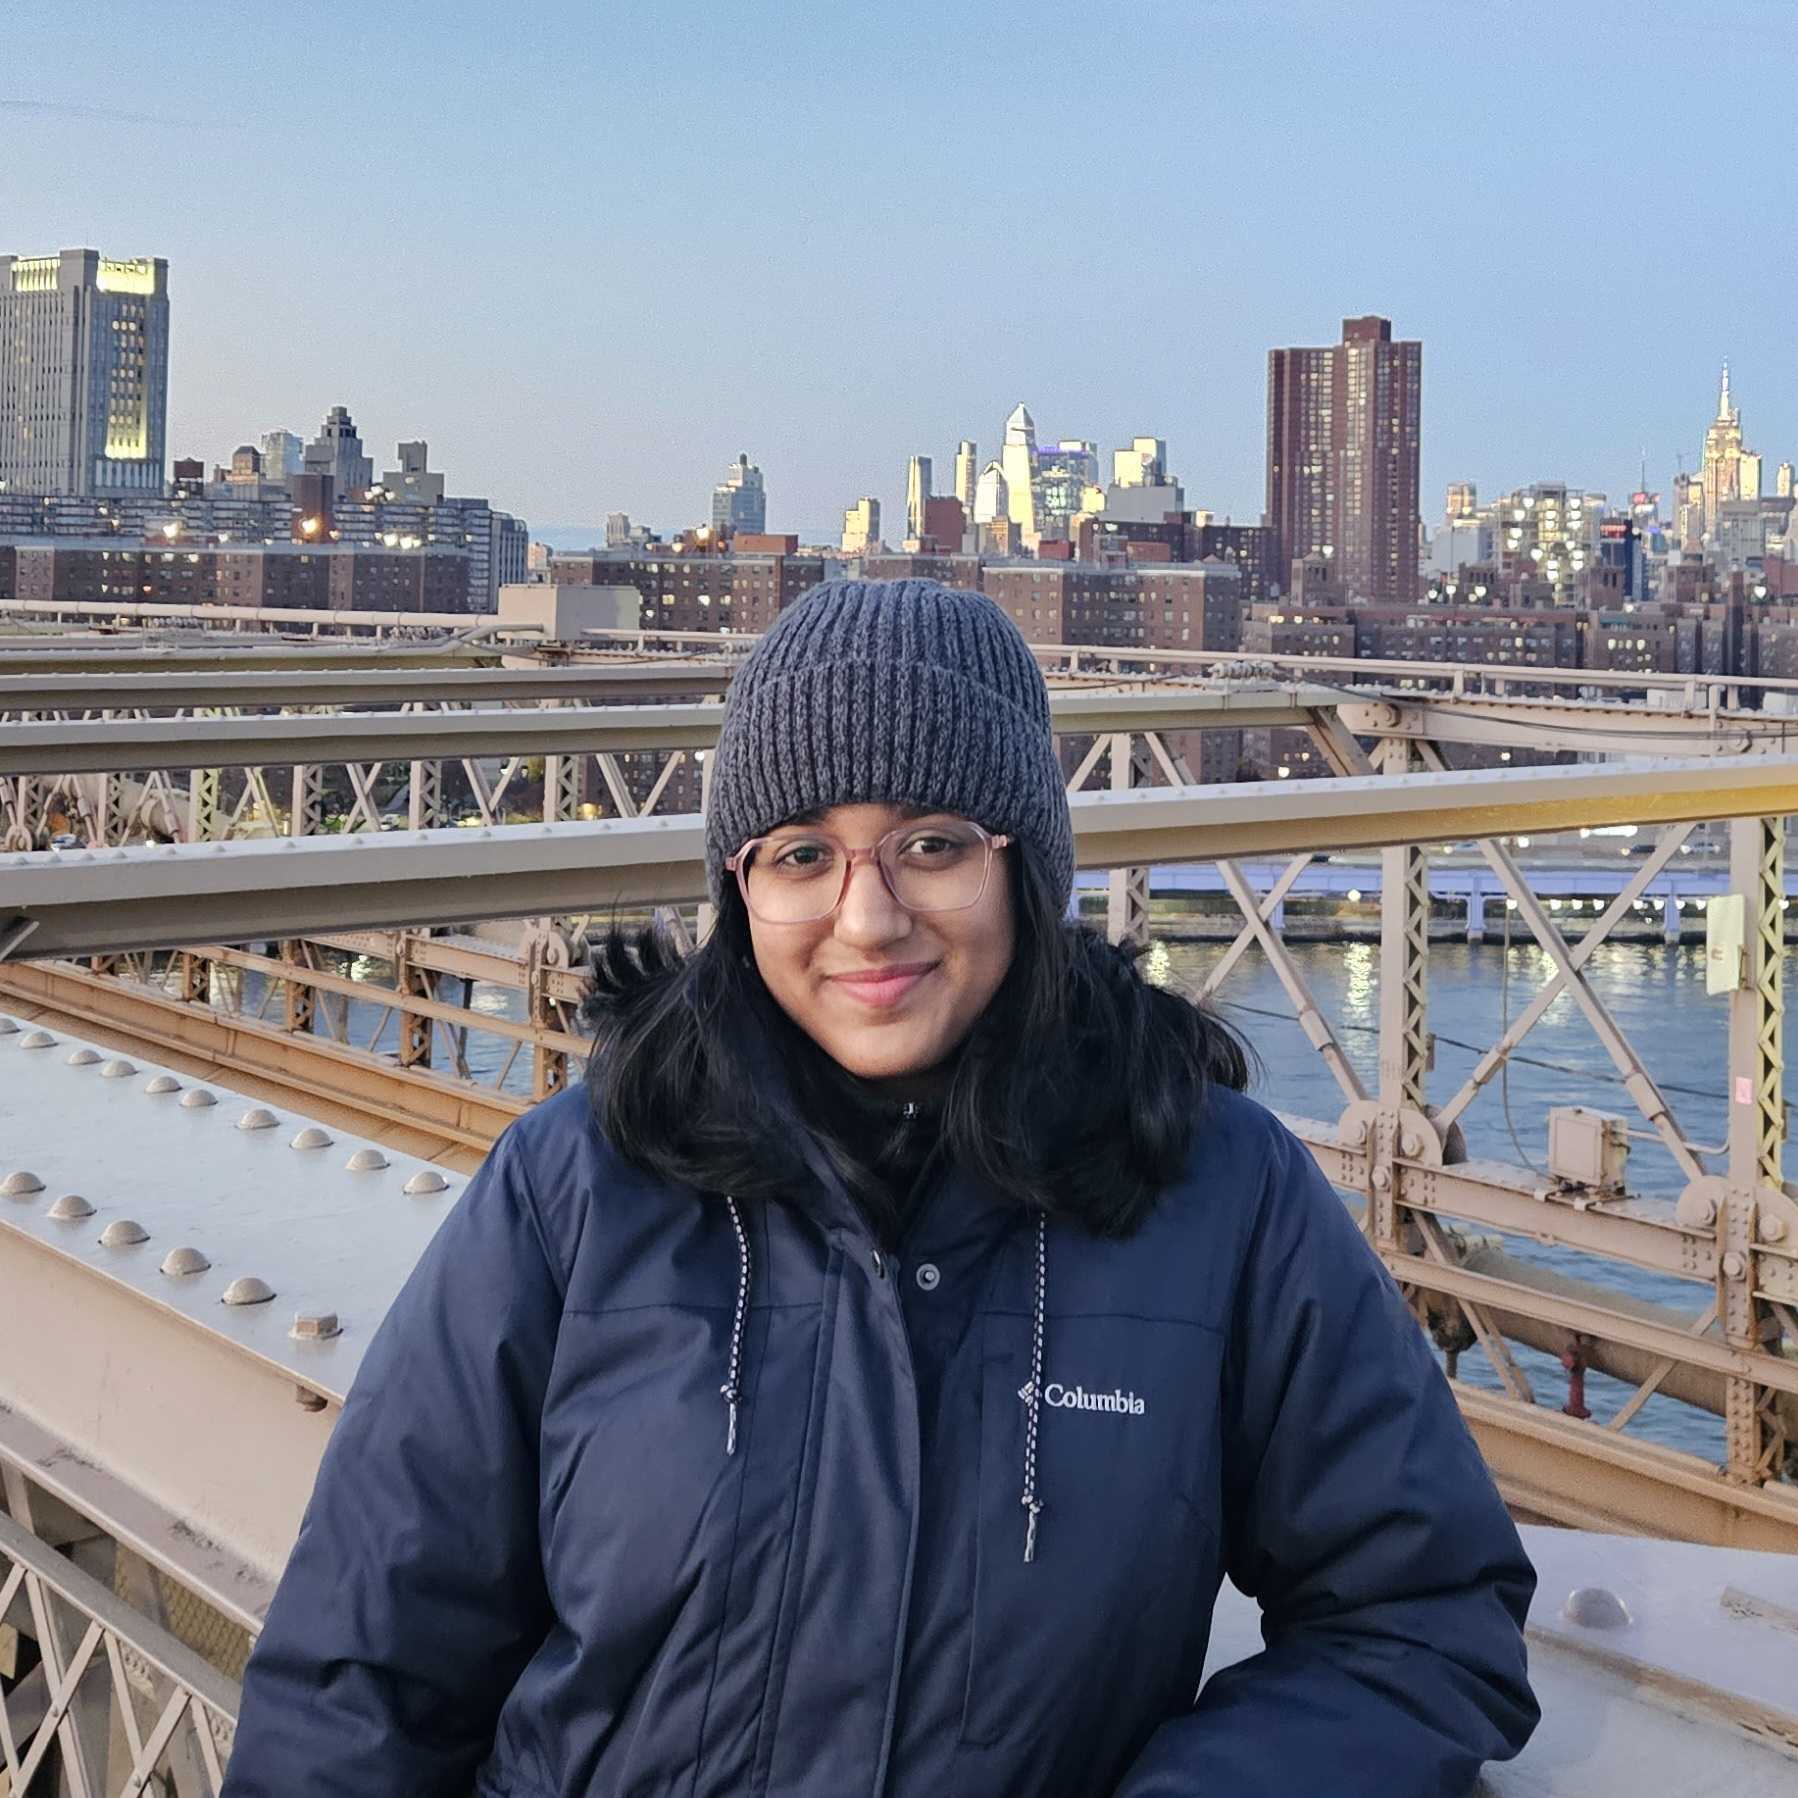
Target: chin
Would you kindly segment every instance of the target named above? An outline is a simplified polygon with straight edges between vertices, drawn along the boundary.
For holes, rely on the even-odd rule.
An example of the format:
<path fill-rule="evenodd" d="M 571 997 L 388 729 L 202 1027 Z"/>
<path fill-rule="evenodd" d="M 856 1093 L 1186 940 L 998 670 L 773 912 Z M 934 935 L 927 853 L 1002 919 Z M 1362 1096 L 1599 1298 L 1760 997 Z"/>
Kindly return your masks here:
<path fill-rule="evenodd" d="M 820 1045 L 840 1066 L 856 1077 L 867 1080 L 897 1079 L 926 1072 L 943 1060 L 945 1052 L 934 1044 L 840 1040 Z"/>

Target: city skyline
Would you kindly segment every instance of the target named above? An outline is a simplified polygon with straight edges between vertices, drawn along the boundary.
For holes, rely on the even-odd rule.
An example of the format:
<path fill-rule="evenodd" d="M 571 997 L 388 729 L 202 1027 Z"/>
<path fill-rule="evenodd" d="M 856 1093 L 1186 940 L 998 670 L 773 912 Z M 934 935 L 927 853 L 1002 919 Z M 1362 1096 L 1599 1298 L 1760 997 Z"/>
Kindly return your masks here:
<path fill-rule="evenodd" d="M 1030 406 L 1042 440 L 1164 438 L 1191 504 L 1246 522 L 1262 515 L 1266 350 L 1330 340 L 1341 318 L 1377 311 L 1426 347 L 1420 504 L 1429 523 L 1450 479 L 1495 492 L 1547 479 L 1626 496 L 1645 448 L 1653 489 L 1694 468 L 1725 357 L 1751 440 L 1776 462 L 1798 442 L 1798 407 L 1769 224 L 1755 183 L 1716 181 L 1663 122 L 1711 106 L 1719 61 L 1741 114 L 1774 118 L 1791 68 L 1789 14 L 1745 0 L 1658 19 L 1605 3 L 1571 18 L 1535 4 L 1498 7 L 1473 35 L 1444 33 L 1440 8 L 1392 7 L 1370 33 L 1320 6 L 1150 8 L 1108 40 L 1098 66 L 1068 48 L 1075 9 L 973 9 L 1007 44 L 1007 91 L 931 54 L 981 20 L 924 4 L 860 44 L 864 27 L 813 31 L 806 6 L 726 20 L 702 67 L 679 56 L 701 12 L 674 6 L 652 22 L 549 5 L 505 24 L 507 55 L 531 74 L 516 92 L 487 79 L 500 34 L 488 9 L 448 5 L 428 46 L 393 22 L 327 3 L 309 40 L 276 56 L 247 24 L 208 25 L 207 56 L 148 33 L 127 68 L 108 52 L 119 7 L 11 23 L 0 114 L 11 254 L 84 247 L 168 259 L 172 315 L 168 453 L 213 462 L 279 428 L 310 436 L 331 406 L 347 405 L 371 448 L 423 437 L 455 486 L 554 527 L 596 529 L 611 510 L 667 528 L 704 521 L 719 472 L 742 450 L 766 472 L 769 527 L 824 540 L 859 493 L 902 520 L 909 457 L 929 455 L 942 478 L 962 437 L 992 453 L 1014 405 Z M 906 150 L 909 187 L 939 187 L 945 202 L 816 255 L 848 192 Z M 296 146 L 323 93 L 380 162 L 369 205 L 352 158 L 316 158 Z M 1055 154 L 1058 177 L 987 205 L 969 142 L 985 166 Z M 545 128 L 599 66 L 632 70 L 576 133 Z M 230 136 L 286 112 L 296 148 L 233 152 Z M 805 107 L 764 106 L 761 76 L 804 90 Z M 714 203 L 704 232 L 672 229 L 704 190 Z M 1469 128 L 1469 100 L 1503 92 L 1505 105 Z M 347 65 L 332 44 L 352 24 L 366 53 Z M 1305 108 L 1272 103 L 1296 85 Z"/>

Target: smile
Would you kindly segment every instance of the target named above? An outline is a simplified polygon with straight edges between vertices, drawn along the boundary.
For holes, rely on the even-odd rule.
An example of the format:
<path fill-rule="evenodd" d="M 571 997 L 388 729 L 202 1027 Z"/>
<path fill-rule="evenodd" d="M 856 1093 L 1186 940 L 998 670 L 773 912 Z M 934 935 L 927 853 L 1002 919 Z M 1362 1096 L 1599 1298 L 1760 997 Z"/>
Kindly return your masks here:
<path fill-rule="evenodd" d="M 873 1009 L 889 1009 L 898 1005 L 937 967 L 937 963 L 913 963 L 829 977 L 832 985 L 860 1003 Z"/>

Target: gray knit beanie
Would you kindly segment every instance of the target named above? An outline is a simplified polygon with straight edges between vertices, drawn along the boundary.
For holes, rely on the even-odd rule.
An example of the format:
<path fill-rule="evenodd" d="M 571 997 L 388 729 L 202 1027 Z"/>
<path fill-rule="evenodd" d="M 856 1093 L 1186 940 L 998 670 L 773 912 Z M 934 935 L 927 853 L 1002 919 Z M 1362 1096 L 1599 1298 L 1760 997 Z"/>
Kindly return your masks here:
<path fill-rule="evenodd" d="M 1034 845 L 1048 861 L 1057 907 L 1065 907 L 1072 888 L 1075 849 L 1064 778 L 1054 749 L 1046 683 L 1026 641 L 1008 615 L 987 596 L 919 578 L 884 582 L 838 580 L 822 583 L 785 611 L 752 651 L 730 686 L 707 799 L 706 844 L 708 887 L 716 902 L 728 877 L 723 862 L 745 842 L 805 812 L 856 803 L 915 804 L 949 811 Z"/>

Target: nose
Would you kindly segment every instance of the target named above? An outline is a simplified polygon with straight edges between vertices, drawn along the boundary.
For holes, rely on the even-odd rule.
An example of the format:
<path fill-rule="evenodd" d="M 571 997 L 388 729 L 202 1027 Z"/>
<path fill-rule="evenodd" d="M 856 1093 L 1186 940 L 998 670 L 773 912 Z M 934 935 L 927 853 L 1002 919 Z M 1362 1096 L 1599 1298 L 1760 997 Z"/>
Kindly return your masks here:
<path fill-rule="evenodd" d="M 878 866 L 871 860 L 858 862 L 852 869 L 845 893 L 834 920 L 834 935 L 844 944 L 863 950 L 882 948 L 906 938 L 913 926 L 911 915 L 891 894 Z"/>

